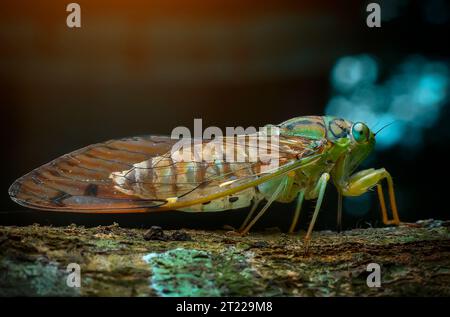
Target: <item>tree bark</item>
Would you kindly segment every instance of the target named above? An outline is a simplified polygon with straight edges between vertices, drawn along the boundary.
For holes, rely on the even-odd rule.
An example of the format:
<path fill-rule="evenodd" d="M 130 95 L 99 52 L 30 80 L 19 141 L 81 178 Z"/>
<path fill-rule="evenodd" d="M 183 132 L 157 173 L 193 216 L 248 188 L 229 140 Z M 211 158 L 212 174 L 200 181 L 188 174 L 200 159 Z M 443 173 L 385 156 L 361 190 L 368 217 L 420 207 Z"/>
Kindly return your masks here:
<path fill-rule="evenodd" d="M 413 224 L 390 227 L 352 230 L 341 233 L 327 231 L 315 232 L 307 255 L 302 240 L 304 233 L 288 235 L 275 230 L 254 233 L 241 237 L 225 231 L 175 230 L 165 231 L 154 227 L 148 230 L 122 228 L 118 225 L 85 228 L 74 225 L 66 227 L 52 227 L 35 225 L 23 227 L 0 227 L 0 296 L 46 296 L 50 295 L 65 296 L 407 296 L 450 296 L 450 247 L 449 222 L 429 220 Z M 80 265 L 81 287 L 71 287 L 66 283 L 70 273 L 65 270 L 70 262 Z M 380 264 L 381 287 L 369 287 L 367 281 L 377 281 L 367 269 L 369 263 Z"/>

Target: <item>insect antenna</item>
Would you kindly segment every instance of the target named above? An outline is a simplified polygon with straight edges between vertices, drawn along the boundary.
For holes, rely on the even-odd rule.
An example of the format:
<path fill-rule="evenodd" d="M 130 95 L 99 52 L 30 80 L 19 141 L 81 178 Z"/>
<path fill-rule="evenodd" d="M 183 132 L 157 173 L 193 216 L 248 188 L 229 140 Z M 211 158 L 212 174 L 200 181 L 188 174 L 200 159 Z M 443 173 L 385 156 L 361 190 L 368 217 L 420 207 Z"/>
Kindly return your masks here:
<path fill-rule="evenodd" d="M 375 136 L 380 132 L 387 127 L 388 127 L 393 124 L 397 122 L 398 122 L 398 120 L 394 120 L 396 121 L 393 121 L 387 124 L 382 127 L 376 132 L 374 134 Z"/>
<path fill-rule="evenodd" d="M 375 130 L 375 129 L 381 121 L 381 119 L 378 119 L 376 123 L 374 123 L 376 124 L 372 126 L 371 130 Z"/>

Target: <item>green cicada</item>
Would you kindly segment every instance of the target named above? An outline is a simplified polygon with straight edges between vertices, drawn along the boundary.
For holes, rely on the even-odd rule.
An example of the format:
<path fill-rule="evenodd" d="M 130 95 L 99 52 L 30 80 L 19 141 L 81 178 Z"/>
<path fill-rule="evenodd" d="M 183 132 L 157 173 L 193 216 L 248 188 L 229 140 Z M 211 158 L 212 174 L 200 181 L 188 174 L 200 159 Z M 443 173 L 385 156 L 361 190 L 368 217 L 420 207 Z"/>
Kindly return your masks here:
<path fill-rule="evenodd" d="M 305 116 L 291 119 L 275 126 L 279 129 L 276 168 L 266 169 L 267 165 L 273 163 L 266 160 L 244 161 L 238 162 L 213 155 L 214 160 L 175 160 L 173 155 L 182 150 L 173 150 L 178 140 L 162 136 L 147 136 L 113 140 L 89 146 L 61 157 L 32 171 L 14 182 L 9 191 L 11 199 L 24 206 L 43 210 L 76 212 L 109 213 L 152 212 L 167 210 L 178 210 L 190 212 L 205 212 L 222 211 L 252 206 L 240 230 L 240 234 L 246 234 L 274 201 L 285 203 L 297 202 L 294 216 L 289 231 L 293 233 L 298 220 L 303 200 L 318 199 L 305 239 L 308 243 L 320 209 L 327 184 L 331 178 L 338 192 L 338 223 L 342 216 L 342 196 L 359 196 L 376 186 L 378 191 L 383 222 L 387 224 L 399 224 L 392 178 L 384 168 L 364 170 L 356 173 L 354 171 L 373 149 L 375 144 L 375 134 L 363 123 L 350 121 L 330 116 Z M 223 150 L 230 145 L 235 153 L 246 155 L 253 149 L 249 143 L 239 141 L 239 136 L 221 138 Z M 393 219 L 389 220 L 381 183 L 386 178 Z M 261 201 L 266 201 L 260 211 L 252 218 Z M 201 145 L 211 140 L 200 140 Z"/>

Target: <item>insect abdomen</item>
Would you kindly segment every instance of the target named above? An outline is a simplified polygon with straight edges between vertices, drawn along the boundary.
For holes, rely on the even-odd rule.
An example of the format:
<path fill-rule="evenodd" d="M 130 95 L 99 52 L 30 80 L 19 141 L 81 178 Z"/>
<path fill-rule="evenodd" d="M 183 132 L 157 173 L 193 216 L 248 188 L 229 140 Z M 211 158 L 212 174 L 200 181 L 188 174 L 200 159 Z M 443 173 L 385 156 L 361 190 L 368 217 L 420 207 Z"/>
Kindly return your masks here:
<path fill-rule="evenodd" d="M 217 212 L 221 211 L 237 209 L 249 207 L 257 194 L 255 188 L 249 188 L 231 196 L 227 196 L 204 203 L 191 206 L 184 208 L 178 210 L 188 212 Z"/>

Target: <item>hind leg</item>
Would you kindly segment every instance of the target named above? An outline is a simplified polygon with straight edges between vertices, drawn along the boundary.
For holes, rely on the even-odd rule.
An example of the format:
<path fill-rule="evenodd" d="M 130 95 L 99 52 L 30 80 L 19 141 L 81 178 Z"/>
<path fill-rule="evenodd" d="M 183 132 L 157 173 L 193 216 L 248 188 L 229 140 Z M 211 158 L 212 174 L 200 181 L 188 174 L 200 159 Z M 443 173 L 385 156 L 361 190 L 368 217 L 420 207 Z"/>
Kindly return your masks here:
<path fill-rule="evenodd" d="M 246 218 L 242 224 L 239 229 L 239 231 L 242 231 L 247 225 L 255 211 L 258 206 L 263 199 L 262 197 L 256 197 L 251 208 L 251 209 L 248 214 Z"/>
<path fill-rule="evenodd" d="M 239 234 L 243 235 L 247 234 L 250 229 L 259 219 L 267 210 L 270 206 L 280 195 L 285 188 L 286 184 L 285 185 L 285 181 L 281 181 L 280 183 L 273 193 L 264 206 L 253 219 Z"/>

